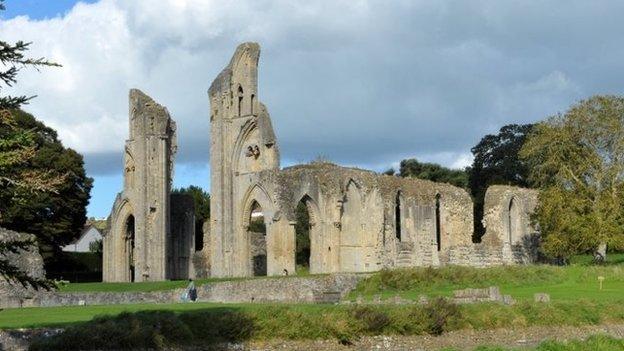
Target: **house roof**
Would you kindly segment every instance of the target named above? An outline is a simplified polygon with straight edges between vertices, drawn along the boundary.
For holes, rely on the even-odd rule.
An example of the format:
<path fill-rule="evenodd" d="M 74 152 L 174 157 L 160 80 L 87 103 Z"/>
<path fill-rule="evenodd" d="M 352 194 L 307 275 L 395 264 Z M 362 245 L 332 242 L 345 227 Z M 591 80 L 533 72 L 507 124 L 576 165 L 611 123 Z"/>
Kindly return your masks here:
<path fill-rule="evenodd" d="M 87 223 L 83 228 L 83 229 L 78 237 L 68 244 L 69 245 L 73 245 L 77 243 L 86 235 L 89 230 L 93 228 L 94 229 L 98 232 L 101 237 L 102 235 L 102 233 L 100 229 L 98 229 L 98 227 L 92 223 Z"/>

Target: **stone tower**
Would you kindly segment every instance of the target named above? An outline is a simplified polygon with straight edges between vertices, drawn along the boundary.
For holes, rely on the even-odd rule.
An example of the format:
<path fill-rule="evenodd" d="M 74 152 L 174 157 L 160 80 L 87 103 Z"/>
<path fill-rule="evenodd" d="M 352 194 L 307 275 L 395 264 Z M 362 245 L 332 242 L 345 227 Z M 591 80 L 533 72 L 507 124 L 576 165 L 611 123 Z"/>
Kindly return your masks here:
<path fill-rule="evenodd" d="M 108 232 L 104 238 L 103 277 L 104 281 L 155 281 L 178 277 L 178 271 L 188 276 L 188 269 L 179 269 L 179 260 L 173 257 L 174 252 L 171 237 L 171 208 L 172 204 L 170 195 L 174 155 L 176 151 L 176 124 L 171 118 L 166 108 L 158 104 L 145 94 L 137 89 L 132 89 L 129 94 L 130 135 L 125 145 L 124 162 L 124 189 L 117 197 L 108 220 Z M 192 247 L 192 233 L 181 234 L 177 231 L 176 240 L 185 242 L 181 250 L 176 246 L 175 255 L 189 258 Z M 182 199 L 183 208 L 176 211 L 189 214 L 189 205 Z M 189 221 L 188 216 L 176 215 L 181 221 Z M 191 224 L 193 207 L 191 202 L 190 206 Z M 179 253 L 183 251 L 190 253 Z"/>
<path fill-rule="evenodd" d="M 244 225 L 241 219 L 244 212 L 238 200 L 244 197 L 243 193 L 248 187 L 248 181 L 245 175 L 262 171 L 279 169 L 279 152 L 268 112 L 265 106 L 258 100 L 257 77 L 260 48 L 257 43 L 244 43 L 238 47 L 228 66 L 220 73 L 209 88 L 211 137 L 210 153 L 211 157 L 211 234 L 211 276 L 247 276 L 247 264 L 246 257 L 240 253 L 246 238 L 239 234 L 243 232 L 237 228 Z"/>

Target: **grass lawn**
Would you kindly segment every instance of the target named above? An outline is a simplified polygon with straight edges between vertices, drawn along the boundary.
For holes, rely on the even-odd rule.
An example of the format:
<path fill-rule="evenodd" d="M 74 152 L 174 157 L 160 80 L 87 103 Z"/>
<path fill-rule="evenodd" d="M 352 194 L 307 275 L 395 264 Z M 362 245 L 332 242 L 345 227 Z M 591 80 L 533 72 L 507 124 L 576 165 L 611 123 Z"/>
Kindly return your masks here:
<path fill-rule="evenodd" d="M 63 326 L 70 328 L 63 335 L 45 342 L 39 350 L 64 350 L 69 345 L 78 348 L 100 342 L 105 346 L 112 338 L 118 341 L 117 347 L 160 347 L 164 345 L 181 345 L 190 342 L 210 342 L 247 340 L 335 338 L 343 342 L 365 335 L 397 335 L 436 334 L 440 332 L 467 328 L 476 330 L 544 325 L 582 325 L 606 323 L 624 323 L 624 255 L 610 255 L 613 264 L 593 267 L 585 257 L 575 258 L 573 265 L 562 267 L 541 265 L 493 267 L 484 269 L 452 266 L 437 268 L 417 268 L 381 271 L 363 280 L 349 297 L 354 299 L 358 294 L 370 299 L 378 293 L 387 298 L 398 294 L 407 299 L 417 299 L 420 294 L 431 296 L 448 296 L 456 289 L 499 286 L 504 294 L 510 294 L 519 302 L 512 306 L 490 303 L 456 306 L 443 300 L 432 299 L 428 305 L 373 305 L 247 304 L 184 303 L 29 308 L 0 310 L 0 329 Z M 131 283 L 93 283 L 71 284 L 64 287 L 62 291 L 150 291 L 185 287 L 186 281 Z M 532 302 L 534 292 L 545 292 L 551 295 L 552 302 L 547 304 Z M 570 345 L 556 345 L 545 349 L 541 345 L 537 350 L 567 350 Z M 598 276 L 604 277 L 603 290 L 599 289 Z M 599 340 L 594 342 L 607 343 L 605 350 L 610 350 L 610 341 Z M 201 284 L 219 279 L 197 281 Z M 581 350 L 584 345 L 569 350 Z M 156 340 L 164 344 L 153 344 Z"/>
<path fill-rule="evenodd" d="M 409 299 L 418 299 L 419 295 L 436 296 L 451 296 L 453 290 L 468 288 L 482 288 L 490 286 L 498 286 L 503 294 L 508 294 L 517 300 L 532 300 L 535 293 L 541 292 L 550 294 L 553 301 L 572 301 L 583 299 L 598 302 L 624 301 L 624 254 L 613 254 L 609 256 L 610 264 L 599 266 L 590 265 L 591 258 L 587 256 L 574 257 L 571 265 L 562 267 L 544 265 L 497 267 L 478 269 L 459 267 L 445 267 L 438 269 L 416 268 L 381 272 L 364 281 L 350 294 L 349 299 L 354 300 L 359 294 L 366 300 L 378 294 L 384 299 L 397 295 Z M 604 277 L 602 291 L 599 286 L 598 276 Z"/>
<path fill-rule="evenodd" d="M 95 316 L 113 315 L 117 315 L 123 312 L 154 311 L 162 311 L 183 312 L 204 310 L 217 311 L 224 309 L 238 309 L 252 310 L 262 305 L 254 304 L 227 304 L 205 303 L 198 302 L 194 303 L 149 304 L 111 305 L 77 306 L 49 307 L 22 308 L 6 309 L 0 311 L 0 329 L 22 328 L 35 327 L 54 327 L 59 326 L 92 320 Z M 303 311 L 321 307 L 318 305 L 301 305 L 295 307 Z"/>

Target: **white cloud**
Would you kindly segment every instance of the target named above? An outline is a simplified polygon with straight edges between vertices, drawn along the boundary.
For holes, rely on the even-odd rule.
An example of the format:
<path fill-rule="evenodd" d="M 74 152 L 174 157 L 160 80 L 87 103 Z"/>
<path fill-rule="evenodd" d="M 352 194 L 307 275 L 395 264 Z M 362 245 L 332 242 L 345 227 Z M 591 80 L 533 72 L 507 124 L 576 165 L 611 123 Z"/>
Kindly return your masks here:
<path fill-rule="evenodd" d="M 617 16 L 624 8 L 619 2 L 604 2 L 599 5 L 575 1 L 554 11 L 550 3 L 522 3 L 397 1 L 391 3 L 359 0 L 274 2 L 263 0 L 217 1 L 189 0 L 141 1 L 103 0 L 93 4 L 78 4 L 64 16 L 37 21 L 22 17 L 0 22 L 0 36 L 6 41 L 33 41 L 31 56 L 44 56 L 61 63 L 63 67 L 21 72 L 15 94 L 39 95 L 26 109 L 56 129 L 64 143 L 86 154 L 93 172 L 118 171 L 117 166 L 102 161 L 120 153 L 127 135 L 127 90 L 136 86 L 167 106 L 179 125 L 180 159 L 183 163 L 206 162 L 208 150 L 207 86 L 228 61 L 237 43 L 250 40 L 259 41 L 263 47 L 260 72 L 260 98 L 270 107 L 285 159 L 306 160 L 322 154 L 340 163 L 379 166 L 398 161 L 402 155 L 424 155 L 424 159 L 460 169 L 471 161 L 469 150 L 484 134 L 493 132 L 506 123 L 534 121 L 563 109 L 586 94 L 623 92 L 624 53 L 618 33 L 624 31 L 624 25 Z"/>

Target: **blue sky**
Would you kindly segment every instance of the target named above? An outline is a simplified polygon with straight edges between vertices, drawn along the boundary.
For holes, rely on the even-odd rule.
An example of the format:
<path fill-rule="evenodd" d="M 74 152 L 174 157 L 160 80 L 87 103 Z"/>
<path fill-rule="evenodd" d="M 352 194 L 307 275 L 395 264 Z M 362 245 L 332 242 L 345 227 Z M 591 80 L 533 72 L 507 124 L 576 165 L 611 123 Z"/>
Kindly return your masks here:
<path fill-rule="evenodd" d="M 624 48 L 622 44 L 624 1 L 589 2 L 580 0 L 525 2 L 512 1 L 398 0 L 393 2 L 370 0 L 301 1 L 215 0 L 178 0 L 142 1 L 108 0 L 75 2 L 64 0 L 8 0 L 0 21 L 0 37 L 8 41 L 33 41 L 31 56 L 46 57 L 63 64 L 63 68 L 21 71 L 13 94 L 38 95 L 25 109 L 58 131 L 61 141 L 84 155 L 88 174 L 96 180 L 88 215 L 99 217 L 107 216 L 117 191 L 121 191 L 122 149 L 128 133 L 127 90 L 137 87 L 167 107 L 177 123 L 179 148 L 176 160 L 174 186 L 196 185 L 209 189 L 209 130 L 207 88 L 242 41 L 257 41 L 262 47 L 259 72 L 259 99 L 269 108 L 280 146 L 283 166 L 309 161 L 321 156 L 340 164 L 382 171 L 409 156 L 459 169 L 471 163 L 470 149 L 484 136 L 509 123 L 531 123 L 565 110 L 573 103 L 594 94 L 624 94 Z"/>
<path fill-rule="evenodd" d="M 33 19 L 41 19 L 55 17 L 64 14 L 74 6 L 79 1 L 71 0 L 5 0 L 6 10 L 2 14 L 2 18 L 7 19 L 17 16 L 28 16 Z M 81 0 L 85 3 L 92 3 L 96 0 Z"/>

